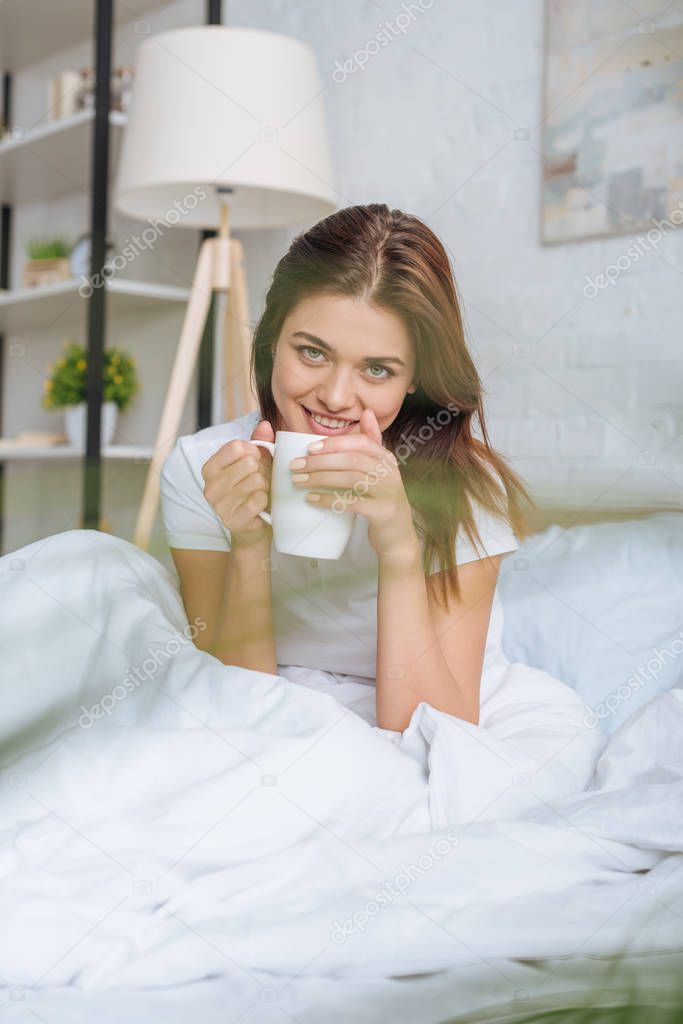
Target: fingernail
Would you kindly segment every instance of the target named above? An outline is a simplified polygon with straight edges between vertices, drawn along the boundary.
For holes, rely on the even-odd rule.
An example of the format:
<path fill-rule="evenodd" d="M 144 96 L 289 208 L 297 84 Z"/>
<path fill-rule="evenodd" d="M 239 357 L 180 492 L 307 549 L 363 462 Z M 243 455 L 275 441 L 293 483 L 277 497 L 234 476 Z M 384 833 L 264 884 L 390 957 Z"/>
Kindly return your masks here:
<path fill-rule="evenodd" d="M 308 447 L 308 451 L 311 452 L 318 451 L 323 448 L 324 441 L 312 442 Z"/>
<path fill-rule="evenodd" d="M 303 458 L 296 458 L 289 463 L 289 469 L 300 469 L 304 467 L 306 460 Z"/>

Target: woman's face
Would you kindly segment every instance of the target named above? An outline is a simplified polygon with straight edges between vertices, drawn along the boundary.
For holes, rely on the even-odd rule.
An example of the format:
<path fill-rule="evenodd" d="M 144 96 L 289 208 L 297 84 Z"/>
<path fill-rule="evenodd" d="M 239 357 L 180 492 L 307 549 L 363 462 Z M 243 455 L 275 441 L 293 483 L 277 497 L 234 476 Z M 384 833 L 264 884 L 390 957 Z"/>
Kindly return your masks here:
<path fill-rule="evenodd" d="M 274 399 L 288 431 L 329 434 L 360 432 L 359 420 L 364 409 L 372 409 L 383 432 L 398 415 L 406 393 L 417 390 L 413 380 L 415 364 L 412 342 L 401 320 L 392 313 L 372 307 L 365 302 L 346 297 L 319 295 L 302 300 L 290 312 L 283 325 L 276 347 L 271 383 Z M 320 414 L 330 420 L 345 420 L 344 428 L 327 428 L 315 422 L 309 412 Z"/>

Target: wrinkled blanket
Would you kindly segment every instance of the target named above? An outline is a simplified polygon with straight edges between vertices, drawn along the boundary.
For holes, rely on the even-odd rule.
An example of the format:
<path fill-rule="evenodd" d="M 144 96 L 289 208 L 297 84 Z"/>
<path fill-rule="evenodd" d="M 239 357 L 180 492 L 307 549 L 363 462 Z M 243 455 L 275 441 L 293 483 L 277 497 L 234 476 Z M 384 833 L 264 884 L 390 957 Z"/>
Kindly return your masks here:
<path fill-rule="evenodd" d="M 1 974 L 17 985 L 95 988 L 168 986 L 240 968 L 288 974 L 382 976 L 434 971 L 497 957 L 527 958 L 683 948 L 683 689 L 660 694 L 638 711 L 609 739 L 584 722 L 584 707 L 574 692 L 541 671 L 516 663 L 490 668 L 477 727 L 420 703 L 403 735 L 378 728 L 354 710 L 353 689 L 367 702 L 368 686 L 346 678 L 343 702 L 335 698 L 331 675 L 295 667 L 277 676 L 225 665 L 191 643 L 201 625 L 188 623 L 175 579 L 158 561 L 123 540 L 92 531 L 70 531 L 36 542 L 0 559 L 2 678 L 0 690 L 0 822 Z"/>

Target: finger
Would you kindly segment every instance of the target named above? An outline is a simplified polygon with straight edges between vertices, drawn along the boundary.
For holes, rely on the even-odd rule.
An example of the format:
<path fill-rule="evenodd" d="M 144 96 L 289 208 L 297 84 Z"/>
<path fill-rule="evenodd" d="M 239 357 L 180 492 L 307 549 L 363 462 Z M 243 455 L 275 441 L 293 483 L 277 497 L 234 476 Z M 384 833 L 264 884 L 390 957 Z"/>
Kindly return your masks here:
<path fill-rule="evenodd" d="M 358 434 L 343 435 L 325 438 L 320 449 L 311 452 L 309 444 L 305 454 L 310 457 L 324 455 L 339 452 L 357 451 L 364 454 L 373 454 L 380 457 L 390 452 L 367 435 Z"/>
<path fill-rule="evenodd" d="M 215 468 L 225 468 L 235 463 L 248 454 L 258 451 L 257 447 L 251 445 L 246 441 L 233 440 L 222 445 L 205 464 Z"/>
<path fill-rule="evenodd" d="M 307 446 L 307 451 L 310 451 L 312 446 L 315 447 L 315 453 L 345 450 L 351 449 L 355 447 L 365 451 L 369 447 L 374 447 L 375 443 L 367 434 L 361 433 L 345 434 L 334 436 L 321 437 L 316 441 L 311 441 Z M 316 447 L 319 443 L 320 448 Z"/>
<path fill-rule="evenodd" d="M 369 472 L 375 468 L 381 460 L 379 456 L 369 452 L 360 452 L 355 449 L 349 452 L 337 452 L 307 455 L 304 460 L 304 465 L 292 469 L 290 464 L 290 472 L 294 473 L 315 472 L 330 470 L 353 470 L 359 473 Z"/>
<path fill-rule="evenodd" d="M 225 493 L 225 489 L 230 490 L 238 486 L 242 486 L 244 482 L 253 476 L 261 476 L 259 465 L 257 459 L 245 458 L 238 462 L 215 471 L 210 475 L 209 479 L 214 489 L 220 489 L 221 493 Z"/>
<path fill-rule="evenodd" d="M 267 440 L 272 442 L 275 440 L 273 428 L 269 421 L 265 420 L 261 420 L 257 425 L 251 435 L 252 439 L 256 439 Z"/>
<path fill-rule="evenodd" d="M 382 434 L 374 410 L 367 409 L 362 412 L 359 424 L 362 433 L 367 436 L 376 443 L 381 445 L 382 441 Z"/>
<path fill-rule="evenodd" d="M 201 468 L 201 475 L 205 483 L 207 482 L 221 470 L 227 470 L 236 471 L 242 458 L 239 449 L 228 447 L 229 442 L 216 452 L 208 459 L 204 462 Z"/>
<path fill-rule="evenodd" d="M 338 514 L 349 511 L 358 513 L 367 511 L 368 504 L 364 502 L 363 496 L 357 496 L 346 492 L 337 494 L 332 492 L 318 491 L 320 492 L 312 491 L 306 495 L 306 502 L 318 508 L 329 509 Z"/>
<path fill-rule="evenodd" d="M 320 472 L 309 474 L 308 480 L 297 481 L 293 480 L 293 485 L 298 489 L 314 490 L 318 489 L 351 490 L 361 485 L 359 493 L 366 493 L 379 481 L 369 481 L 363 476 L 354 471 L 337 471 L 333 472 Z"/>
<path fill-rule="evenodd" d="M 264 501 L 261 509 L 262 499 L 259 502 L 258 498 L 259 494 L 264 495 L 267 501 L 267 495 L 262 491 L 252 491 L 238 502 L 234 514 L 236 515 L 250 512 L 254 515 L 258 515 L 258 511 L 265 509 L 267 507 Z"/>

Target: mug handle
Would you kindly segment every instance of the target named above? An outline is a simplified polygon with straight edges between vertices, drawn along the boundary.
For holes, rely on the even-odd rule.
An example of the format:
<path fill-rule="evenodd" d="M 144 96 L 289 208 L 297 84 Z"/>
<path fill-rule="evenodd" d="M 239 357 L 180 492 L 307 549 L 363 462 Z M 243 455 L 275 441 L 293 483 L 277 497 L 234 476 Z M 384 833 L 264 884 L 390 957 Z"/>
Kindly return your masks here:
<path fill-rule="evenodd" d="M 275 454 L 275 443 L 259 439 L 247 439 L 248 443 L 268 449 L 273 457 Z M 257 513 L 267 524 L 272 526 L 272 519 L 271 514 L 264 510 Z"/>

